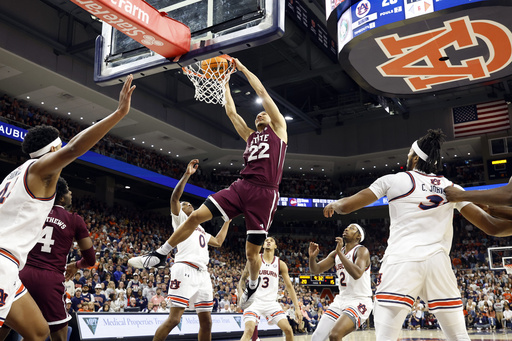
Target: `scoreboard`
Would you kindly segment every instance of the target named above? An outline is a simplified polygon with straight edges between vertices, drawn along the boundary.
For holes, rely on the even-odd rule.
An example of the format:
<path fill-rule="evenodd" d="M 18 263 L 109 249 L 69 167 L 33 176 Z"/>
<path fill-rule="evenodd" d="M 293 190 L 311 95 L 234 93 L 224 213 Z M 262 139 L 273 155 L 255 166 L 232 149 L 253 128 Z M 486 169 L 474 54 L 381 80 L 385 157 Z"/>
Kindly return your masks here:
<path fill-rule="evenodd" d="M 336 276 L 332 275 L 329 275 L 322 274 L 318 275 L 300 275 L 299 278 L 299 284 L 301 285 L 312 286 L 336 286 Z"/>
<path fill-rule="evenodd" d="M 340 52 L 345 44 L 347 44 L 350 40 L 367 31 L 373 29 L 389 24 L 399 22 L 404 20 L 461 5 L 484 1 L 486 0 L 361 0 L 352 5 L 349 10 L 345 11 L 338 22 L 338 51 Z"/>

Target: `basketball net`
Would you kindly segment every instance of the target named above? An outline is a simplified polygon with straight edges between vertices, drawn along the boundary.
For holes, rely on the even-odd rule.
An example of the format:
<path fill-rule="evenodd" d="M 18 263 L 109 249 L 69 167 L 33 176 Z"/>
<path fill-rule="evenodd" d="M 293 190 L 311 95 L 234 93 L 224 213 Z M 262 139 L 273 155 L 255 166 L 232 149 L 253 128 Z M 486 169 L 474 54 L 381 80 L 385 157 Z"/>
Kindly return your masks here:
<path fill-rule="evenodd" d="M 220 71 L 216 68 L 210 67 L 210 62 L 215 59 L 210 59 L 196 62 L 182 68 L 185 73 L 194 85 L 195 89 L 194 99 L 205 102 L 211 104 L 220 104 L 224 106 L 226 102 L 225 97 L 225 85 L 229 80 L 232 73 L 236 72 L 236 67 L 232 60 L 232 58 L 226 55 L 222 55 L 221 57 L 227 60 L 228 67 Z"/>
<path fill-rule="evenodd" d="M 507 273 L 508 274 L 512 274 L 512 264 L 505 264 L 504 266 Z"/>

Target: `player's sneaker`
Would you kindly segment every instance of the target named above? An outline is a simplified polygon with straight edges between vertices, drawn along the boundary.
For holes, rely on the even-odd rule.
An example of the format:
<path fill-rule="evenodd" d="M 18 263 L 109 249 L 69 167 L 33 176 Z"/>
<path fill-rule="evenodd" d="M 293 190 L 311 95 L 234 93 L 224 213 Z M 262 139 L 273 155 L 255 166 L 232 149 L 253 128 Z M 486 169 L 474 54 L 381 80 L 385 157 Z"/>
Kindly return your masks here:
<path fill-rule="evenodd" d="M 167 255 L 162 255 L 155 251 L 153 251 L 148 254 L 131 258 L 128 262 L 128 265 L 139 269 L 144 268 L 165 268 L 166 264 Z"/>
<path fill-rule="evenodd" d="M 244 310 L 251 305 L 254 300 L 254 296 L 253 295 L 256 291 L 259 286 L 262 277 L 258 277 L 258 281 L 256 287 L 253 289 L 251 289 L 248 284 L 240 299 L 240 307 L 243 311 Z"/>

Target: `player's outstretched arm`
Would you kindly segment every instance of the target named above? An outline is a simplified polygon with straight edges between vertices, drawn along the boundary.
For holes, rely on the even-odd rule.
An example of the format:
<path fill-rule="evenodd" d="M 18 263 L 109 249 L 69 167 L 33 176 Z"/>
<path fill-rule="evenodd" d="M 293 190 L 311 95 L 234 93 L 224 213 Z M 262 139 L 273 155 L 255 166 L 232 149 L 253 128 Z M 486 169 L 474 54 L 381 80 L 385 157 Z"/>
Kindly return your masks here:
<path fill-rule="evenodd" d="M 254 130 L 248 127 L 244 119 L 237 113 L 235 104 L 231 94 L 229 83 L 230 82 L 226 82 L 225 88 L 225 93 L 226 103 L 225 108 L 227 116 L 228 116 L 237 132 L 244 141 L 247 141 L 250 135 Z"/>
<path fill-rule="evenodd" d="M 370 257 L 368 249 L 362 245 L 357 251 L 355 263 L 345 257 L 342 251 L 342 247 L 338 246 L 343 243 L 343 239 L 340 237 L 335 237 L 338 244 L 336 251 L 340 260 L 344 267 L 351 277 L 357 280 L 361 277 L 366 269 L 370 264 Z"/>
<path fill-rule="evenodd" d="M 460 211 L 463 216 L 471 223 L 484 232 L 489 235 L 499 237 L 512 236 L 512 220 L 504 219 L 497 218 L 490 215 L 483 210 L 479 207 L 475 205 L 470 203 L 462 208 Z"/>
<path fill-rule="evenodd" d="M 448 201 L 452 202 L 469 201 L 476 203 L 490 205 L 499 206 L 508 205 L 512 205 L 512 184 L 509 180 L 509 183 L 505 186 L 500 187 L 488 190 L 484 190 L 464 191 L 453 186 L 446 187 L 444 190 L 447 197 Z"/>
<path fill-rule="evenodd" d="M 296 321 L 301 321 L 302 319 L 302 314 L 297 297 L 296 293 L 294 289 L 293 284 L 291 281 L 286 263 L 281 260 L 280 261 L 280 274 L 282 277 L 285 284 L 286 289 L 290 296 L 294 305 L 296 318 Z"/>
<path fill-rule="evenodd" d="M 221 247 L 226 237 L 231 221 L 230 219 L 229 221 L 225 222 L 222 227 L 221 229 L 215 237 L 211 237 L 208 243 L 209 246 L 216 247 Z"/>
<path fill-rule="evenodd" d="M 241 71 L 245 75 L 251 86 L 255 91 L 259 98 L 261 98 L 263 107 L 264 107 L 265 111 L 270 117 L 272 122 L 271 125 L 273 129 L 280 138 L 285 142 L 287 142 L 287 126 L 286 121 L 279 109 L 257 76 L 255 75 L 242 64 L 238 59 L 234 58 L 237 70 Z"/>
<path fill-rule="evenodd" d="M 46 187 L 56 188 L 53 186 L 47 186 L 50 179 L 54 180 L 52 185 L 57 182 L 58 176 L 63 168 L 70 163 L 93 147 L 111 129 L 124 117 L 128 114 L 131 104 L 131 96 L 135 88 L 132 84 L 133 76 L 129 75 L 126 80 L 120 93 L 118 108 L 111 114 L 99 122 L 84 130 L 70 140 L 68 144 L 62 148 L 54 152 L 45 154 L 33 164 L 29 169 L 29 188 L 33 183 L 37 186 L 40 182 Z"/>
<path fill-rule="evenodd" d="M 310 270 L 313 274 L 317 274 L 322 273 L 328 270 L 333 267 L 335 263 L 335 258 L 334 260 L 335 253 L 331 252 L 326 258 L 319 262 L 317 262 L 317 258 L 319 253 L 319 245 L 313 242 L 310 242 L 309 249 L 309 266 Z"/>
<path fill-rule="evenodd" d="M 191 175 L 195 173 L 198 167 L 199 163 L 199 159 L 194 159 L 190 161 L 184 174 L 174 189 L 171 196 L 170 203 L 171 213 L 178 216 L 181 209 L 180 203 L 180 199 L 183 193 L 185 186 L 189 179 Z"/>
<path fill-rule="evenodd" d="M 334 202 L 329 204 L 325 207 L 323 212 L 325 217 L 332 217 L 335 212 L 339 214 L 348 214 L 360 209 L 374 202 L 378 199 L 374 193 L 368 188 L 362 190 L 354 195 L 346 198 L 342 198 Z"/>

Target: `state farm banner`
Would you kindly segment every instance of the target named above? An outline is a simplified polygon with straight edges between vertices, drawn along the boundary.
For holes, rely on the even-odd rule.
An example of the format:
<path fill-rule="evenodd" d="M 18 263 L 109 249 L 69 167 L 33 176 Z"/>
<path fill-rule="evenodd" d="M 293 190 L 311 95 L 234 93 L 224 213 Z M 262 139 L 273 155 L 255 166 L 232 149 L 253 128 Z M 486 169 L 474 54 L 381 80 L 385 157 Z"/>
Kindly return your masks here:
<path fill-rule="evenodd" d="M 77 321 L 79 328 L 81 339 L 85 340 L 89 339 L 118 338 L 140 336 L 153 336 L 158 328 L 167 318 L 169 314 L 163 313 L 77 313 Z M 242 319 L 242 314 L 218 313 L 219 314 L 212 314 L 212 333 L 243 332 L 244 326 Z M 169 335 L 185 335 L 189 334 L 196 335 L 199 329 L 199 320 L 196 314 L 184 314 L 180 323 L 173 329 Z M 274 330 L 280 329 L 274 325 L 268 325 L 266 319 L 262 318 L 258 327 L 259 331 Z"/>
<path fill-rule="evenodd" d="M 191 32 L 189 28 L 184 24 L 168 17 L 165 12 L 160 12 L 149 4 L 142 0 L 70 0 L 101 20 L 127 35 L 150 49 L 166 58 L 174 58 L 190 51 Z"/>

